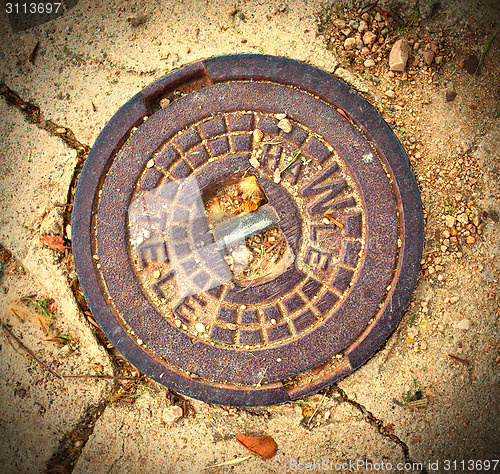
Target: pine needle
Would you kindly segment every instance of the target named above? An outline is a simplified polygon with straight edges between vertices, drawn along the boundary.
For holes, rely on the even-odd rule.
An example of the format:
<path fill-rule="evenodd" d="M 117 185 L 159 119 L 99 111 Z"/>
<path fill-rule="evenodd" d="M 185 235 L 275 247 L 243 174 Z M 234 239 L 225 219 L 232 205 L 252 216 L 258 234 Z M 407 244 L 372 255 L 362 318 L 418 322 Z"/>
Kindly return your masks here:
<path fill-rule="evenodd" d="M 247 460 L 253 457 L 252 455 L 241 457 L 236 459 L 224 462 L 211 465 L 204 468 L 205 470 L 210 469 L 216 467 L 233 465 L 238 464 Z"/>

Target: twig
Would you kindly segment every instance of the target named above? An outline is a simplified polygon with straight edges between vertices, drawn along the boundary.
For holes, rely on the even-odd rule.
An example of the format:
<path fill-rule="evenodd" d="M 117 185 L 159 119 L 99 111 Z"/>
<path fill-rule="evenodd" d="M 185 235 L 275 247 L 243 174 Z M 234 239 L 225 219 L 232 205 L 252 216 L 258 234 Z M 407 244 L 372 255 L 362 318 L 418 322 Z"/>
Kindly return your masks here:
<path fill-rule="evenodd" d="M 449 357 L 460 362 L 465 365 L 469 365 L 469 361 L 458 357 L 450 354 L 448 354 Z"/>
<path fill-rule="evenodd" d="M 344 229 L 344 225 L 339 221 L 334 218 L 328 214 L 328 211 L 324 213 L 325 217 L 331 222 L 335 224 L 338 227 L 343 230 Z"/>
<path fill-rule="evenodd" d="M 43 362 L 29 349 L 21 342 L 19 338 L 12 333 L 3 322 L 0 322 L 2 328 L 6 335 L 15 341 L 23 352 L 31 357 L 37 363 L 46 370 L 58 379 L 62 379 L 63 377 L 49 367 Z"/>
<path fill-rule="evenodd" d="M 256 385 L 256 388 L 259 388 L 260 387 L 265 376 L 267 372 L 268 368 L 266 367 L 263 372 L 259 381 Z"/>
<path fill-rule="evenodd" d="M 378 1 L 375 1 L 362 9 L 361 14 L 362 15 L 370 11 L 377 6 Z"/>
<path fill-rule="evenodd" d="M 62 377 L 66 378 L 81 379 L 103 379 L 107 380 L 124 381 L 135 381 L 139 380 L 138 378 L 128 377 L 119 376 L 105 375 L 93 375 L 87 374 L 79 375 L 75 375 L 69 374 L 71 375 L 63 375 Z"/>
<path fill-rule="evenodd" d="M 326 398 L 327 392 L 325 392 L 320 402 L 317 406 L 312 415 L 310 416 L 308 421 L 306 425 L 309 426 L 309 425 L 311 421 L 314 417 L 322 404 Z"/>
<path fill-rule="evenodd" d="M 238 458 L 224 462 L 211 465 L 205 467 L 204 470 L 210 469 L 215 467 L 233 465 L 238 464 L 249 459 L 253 457 L 252 455 L 242 457 Z"/>
<path fill-rule="evenodd" d="M 31 53 L 29 57 L 29 62 L 33 64 L 34 64 L 35 58 L 36 58 L 40 43 L 40 41 L 38 40 Z"/>

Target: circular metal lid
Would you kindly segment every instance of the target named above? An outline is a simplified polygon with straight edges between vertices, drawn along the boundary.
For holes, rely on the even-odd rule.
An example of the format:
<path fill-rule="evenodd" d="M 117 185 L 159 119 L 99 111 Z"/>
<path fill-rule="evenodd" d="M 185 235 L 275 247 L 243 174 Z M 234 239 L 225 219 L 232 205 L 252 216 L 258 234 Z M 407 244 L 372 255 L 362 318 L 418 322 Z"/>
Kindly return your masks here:
<path fill-rule="evenodd" d="M 72 238 L 76 269 L 90 309 L 113 344 L 142 372 L 173 390 L 212 403 L 246 406 L 276 404 L 301 397 L 346 376 L 370 358 L 396 327 L 417 279 L 423 239 L 423 219 L 419 192 L 405 152 L 390 128 L 366 100 L 329 74 L 293 60 L 263 55 L 238 55 L 210 59 L 187 66 L 156 81 L 127 102 L 108 123 L 91 149 L 80 178 L 73 211 Z"/>

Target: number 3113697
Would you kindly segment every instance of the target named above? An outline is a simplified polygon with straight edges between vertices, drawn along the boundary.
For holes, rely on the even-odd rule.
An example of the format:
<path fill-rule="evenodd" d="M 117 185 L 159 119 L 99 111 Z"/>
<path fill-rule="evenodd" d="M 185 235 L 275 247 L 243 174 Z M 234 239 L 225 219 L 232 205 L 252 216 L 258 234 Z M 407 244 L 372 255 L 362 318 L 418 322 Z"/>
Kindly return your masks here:
<path fill-rule="evenodd" d="M 46 14 L 57 13 L 62 4 L 60 3 L 6 3 L 6 14 Z"/>

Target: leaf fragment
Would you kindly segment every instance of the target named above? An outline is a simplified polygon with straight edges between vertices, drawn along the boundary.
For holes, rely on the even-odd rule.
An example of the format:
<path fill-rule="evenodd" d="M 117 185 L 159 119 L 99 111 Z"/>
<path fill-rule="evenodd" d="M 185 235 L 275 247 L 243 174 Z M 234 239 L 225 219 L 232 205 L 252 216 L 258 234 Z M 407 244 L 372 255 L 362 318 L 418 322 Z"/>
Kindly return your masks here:
<path fill-rule="evenodd" d="M 253 454 L 259 457 L 268 459 L 273 457 L 276 453 L 277 445 L 273 438 L 270 436 L 260 436 L 254 437 L 248 436 L 241 434 L 236 435 L 236 440 Z"/>
<path fill-rule="evenodd" d="M 57 250 L 63 252 L 68 248 L 64 245 L 64 241 L 63 240 L 60 236 L 44 235 L 40 240 L 41 244 L 50 248 L 54 250 Z"/>

